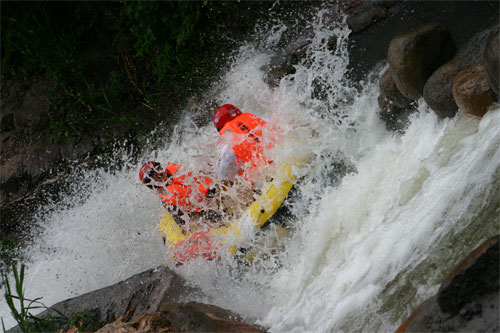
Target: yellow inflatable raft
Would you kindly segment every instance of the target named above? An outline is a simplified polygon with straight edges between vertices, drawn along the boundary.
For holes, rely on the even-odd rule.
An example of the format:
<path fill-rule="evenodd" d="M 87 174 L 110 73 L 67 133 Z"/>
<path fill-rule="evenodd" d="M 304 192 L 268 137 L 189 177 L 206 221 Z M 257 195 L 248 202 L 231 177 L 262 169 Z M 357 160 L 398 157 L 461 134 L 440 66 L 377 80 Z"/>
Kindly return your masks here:
<path fill-rule="evenodd" d="M 235 254 L 242 237 L 242 228 L 248 229 L 249 224 L 255 231 L 265 225 L 267 221 L 271 218 L 281 205 L 292 188 L 296 177 L 296 168 L 300 167 L 302 161 L 289 160 L 281 166 L 272 179 L 264 184 L 261 189 L 261 194 L 245 211 L 242 216 L 233 223 L 227 226 L 215 227 L 205 230 L 197 232 L 185 232 L 175 221 L 172 215 L 166 210 L 162 213 L 162 217 L 160 223 L 159 228 L 166 245 L 169 249 L 176 264 L 181 264 L 191 259 L 198 257 L 202 257 L 208 259 L 215 259 L 220 257 L 220 251 L 225 248 Z"/>

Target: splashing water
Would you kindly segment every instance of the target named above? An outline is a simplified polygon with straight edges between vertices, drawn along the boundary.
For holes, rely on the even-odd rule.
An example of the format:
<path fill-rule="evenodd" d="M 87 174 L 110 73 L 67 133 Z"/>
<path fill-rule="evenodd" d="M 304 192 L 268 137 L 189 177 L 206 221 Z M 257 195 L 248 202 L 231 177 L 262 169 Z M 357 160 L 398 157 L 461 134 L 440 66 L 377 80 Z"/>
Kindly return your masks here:
<path fill-rule="evenodd" d="M 345 79 L 349 60 L 347 46 L 349 32 L 344 23 L 324 25 L 324 12 L 320 11 L 311 25 L 313 32 L 306 58 L 296 66 L 296 72 L 283 78 L 274 90 L 265 83 L 262 67 L 268 64 L 286 27 L 278 23 L 261 42 L 242 46 L 228 71 L 219 82 L 218 102 L 235 104 L 245 111 L 250 111 L 280 126 L 291 140 L 271 152 L 276 161 L 298 153 L 309 156 L 309 164 L 300 170 L 300 201 L 291 208 L 295 214 L 293 234 L 276 253 L 268 251 L 270 258 L 243 269 L 229 255 L 218 261 L 195 260 L 175 269 L 161 242 L 157 229 L 162 208 L 159 199 L 136 179 L 140 163 L 131 165 L 131 158 L 125 153 L 118 157 L 126 165 L 118 171 L 88 170 L 73 186 L 82 188 L 82 197 L 69 197 L 39 215 L 48 226 L 30 252 L 30 263 L 27 269 L 26 294 L 42 298 L 47 305 L 115 283 L 160 264 L 167 264 L 204 291 L 206 297 L 197 300 L 233 310 L 274 332 L 393 331 L 417 304 L 435 293 L 443 276 L 480 242 L 497 233 L 500 210 L 500 131 L 500 109 L 496 107 L 479 120 L 459 114 L 453 119 L 439 120 L 422 100 L 405 134 L 397 135 L 387 131 L 377 115 L 378 84 L 368 82 L 359 90 Z M 193 120 L 197 115 L 186 114 L 161 148 L 142 158 L 181 163 L 189 169 L 215 172 L 219 137 L 211 123 L 197 128 Z M 337 36 L 337 47 L 332 54 L 326 43 L 333 36 Z M 0 313 L 9 327 L 8 311 L 2 299 Z"/>

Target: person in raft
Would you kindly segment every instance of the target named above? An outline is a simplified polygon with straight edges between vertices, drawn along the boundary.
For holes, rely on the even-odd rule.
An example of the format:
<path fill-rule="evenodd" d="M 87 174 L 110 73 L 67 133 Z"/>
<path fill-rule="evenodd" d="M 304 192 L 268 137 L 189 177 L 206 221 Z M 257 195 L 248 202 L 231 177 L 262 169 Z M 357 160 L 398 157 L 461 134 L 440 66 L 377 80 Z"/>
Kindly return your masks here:
<path fill-rule="evenodd" d="M 215 196 L 216 188 L 212 186 L 213 180 L 207 177 L 193 177 L 192 172 L 185 174 L 179 174 L 178 170 L 181 168 L 181 165 L 169 163 L 163 168 L 159 162 L 150 161 L 143 164 L 139 172 L 139 178 L 141 182 L 151 189 L 156 191 L 165 207 L 173 216 L 177 223 L 184 225 L 186 221 L 186 216 L 191 221 L 197 220 L 201 217 L 204 222 L 212 223 L 216 223 L 220 221 L 221 217 L 216 211 L 207 207 L 214 206 L 212 200 Z"/>
<path fill-rule="evenodd" d="M 273 147 L 272 138 L 266 142 L 263 137 L 263 129 L 267 127 L 266 121 L 251 113 L 247 112 L 243 113 L 236 106 L 229 104 L 225 104 L 218 108 L 213 118 L 214 125 L 223 139 L 223 143 L 220 150 L 220 164 L 218 174 L 219 181 L 227 181 L 232 183 L 239 174 L 245 181 L 254 183 L 258 177 L 260 169 L 268 165 L 273 162 L 265 155 L 265 151 Z"/>
<path fill-rule="evenodd" d="M 244 113 L 238 108 L 231 104 L 225 104 L 218 108 L 214 115 L 213 120 L 214 125 L 221 137 L 222 141 L 219 151 L 219 162 L 218 179 L 221 184 L 221 200 L 225 207 L 237 208 L 235 212 L 244 210 L 255 198 L 253 194 L 258 194 L 263 180 L 263 169 L 273 162 L 267 157 L 265 152 L 273 147 L 274 138 L 269 138 L 265 141 L 263 130 L 268 128 L 267 121 L 249 112 Z M 233 186 L 236 182 L 239 186 Z"/>

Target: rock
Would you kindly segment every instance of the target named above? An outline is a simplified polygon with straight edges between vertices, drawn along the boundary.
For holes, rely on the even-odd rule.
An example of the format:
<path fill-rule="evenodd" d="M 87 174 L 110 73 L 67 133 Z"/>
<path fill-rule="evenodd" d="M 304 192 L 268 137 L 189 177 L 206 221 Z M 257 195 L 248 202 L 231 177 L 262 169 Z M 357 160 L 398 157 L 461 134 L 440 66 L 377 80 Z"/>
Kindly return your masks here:
<path fill-rule="evenodd" d="M 396 87 L 393 79 L 392 78 L 392 70 L 389 68 L 380 79 L 379 82 L 380 94 L 378 98 L 378 103 L 381 109 L 378 116 L 384 121 L 388 130 L 402 132 L 407 126 L 409 122 L 409 117 L 415 110 L 413 103 L 413 101 L 403 96 Z"/>
<path fill-rule="evenodd" d="M 461 48 L 457 52 L 453 59 L 436 70 L 425 84 L 423 96 L 425 101 L 440 118 L 452 117 L 456 114 L 458 107 L 453 99 L 452 88 L 453 80 L 460 71 L 466 68 L 475 66 L 482 61 L 486 42 L 489 37 L 494 34 L 498 34 L 498 26 L 484 30 L 478 33 L 474 36 Z"/>
<path fill-rule="evenodd" d="M 118 318 L 116 321 L 107 324 L 103 327 L 96 331 L 96 333 L 112 333 L 119 332 L 123 333 L 136 332 L 162 332 L 160 331 L 168 332 L 172 331 L 170 323 L 164 314 L 160 312 L 156 312 L 152 314 L 145 314 L 141 316 L 134 321 L 128 323 L 123 321 L 123 317 Z"/>
<path fill-rule="evenodd" d="M 447 276 L 442 284 L 438 293 L 438 303 L 442 311 L 454 315 L 458 314 L 464 305 L 473 301 L 485 295 L 496 292 L 500 289 L 499 272 L 499 262 L 500 257 L 499 252 L 499 245 L 500 235 L 491 238 L 482 244 L 477 248 L 466 258 L 461 263 L 456 269 Z"/>
<path fill-rule="evenodd" d="M 170 303 L 162 306 L 161 311 L 169 320 L 172 326 L 172 330 L 176 332 L 262 332 L 266 330 L 261 327 L 247 324 L 242 322 L 242 318 L 229 310 L 222 309 L 216 306 L 203 304 L 194 302 L 183 304 Z"/>
<path fill-rule="evenodd" d="M 457 266 L 457 268 L 446 277 L 437 294 L 424 302 L 416 308 L 405 322 L 395 332 L 496 332 L 500 331 L 499 312 L 500 308 L 499 285 L 499 244 L 500 236 L 497 235 L 484 242 Z"/>
<path fill-rule="evenodd" d="M 454 99 L 459 108 L 465 113 L 479 117 L 481 117 L 487 112 L 489 107 L 493 104 L 494 100 L 488 82 L 488 77 L 485 68 L 482 63 L 473 67 L 463 70 L 457 74 L 454 80 L 452 90 Z"/>
<path fill-rule="evenodd" d="M 165 266 L 161 266 L 133 276 L 128 279 L 111 286 L 107 287 L 73 298 L 57 303 L 49 308 L 55 310 L 69 317 L 80 312 L 90 312 L 95 313 L 98 322 L 102 324 L 110 323 L 116 320 L 120 317 L 125 321 L 132 321 L 144 314 L 158 312 L 162 304 L 173 301 L 178 301 L 186 295 L 196 295 L 200 296 L 201 292 L 197 289 L 192 287 L 182 278 Z M 47 310 L 37 316 L 40 317 L 47 315 Z M 19 328 L 12 328 L 11 332 L 17 332 Z"/>
<path fill-rule="evenodd" d="M 488 81 L 491 88 L 496 95 L 498 100 L 499 93 L 499 89 L 500 67 L 499 63 L 500 59 L 500 34 L 496 34 L 492 35 L 487 39 L 484 55 L 484 61 L 488 77 Z"/>
<path fill-rule="evenodd" d="M 498 1 L 396 1 L 394 6 L 390 7 L 388 16 L 358 33 L 351 33 L 348 41 L 349 59 L 349 77 L 355 82 L 365 81 L 366 77 L 376 64 L 387 57 L 387 48 L 392 38 L 397 35 L 419 27 L 432 22 L 440 22 L 446 25 L 449 29 L 457 48 L 463 46 L 473 35 L 491 25 L 498 23 Z M 382 1 L 387 8 L 386 4 L 391 1 Z M 372 3 L 376 1 L 365 1 L 365 3 Z"/>
<path fill-rule="evenodd" d="M 347 22 L 349 27 L 352 31 L 354 33 L 361 31 L 381 19 L 384 19 L 388 14 L 388 10 L 381 4 L 373 4 L 370 2 L 372 5 L 366 8 L 362 8 L 351 15 L 347 18 Z"/>
<path fill-rule="evenodd" d="M 439 23 L 431 23 L 414 30 L 407 33 L 401 34 L 392 39 L 389 45 L 387 56 L 388 62 L 393 72 L 392 76 L 396 86 L 401 93 L 406 97 L 412 99 L 416 99 L 422 95 L 424 84 L 434 71 L 453 57 L 456 47 L 446 26 Z"/>
<path fill-rule="evenodd" d="M 409 99 L 402 95 L 400 91 L 397 88 L 393 79 L 392 74 L 392 70 L 389 68 L 381 78 L 379 81 L 380 95 L 383 101 L 382 105 L 379 101 L 379 106 L 382 107 L 388 103 L 392 103 L 399 108 L 408 108 L 412 104 L 413 100 Z"/>
<path fill-rule="evenodd" d="M 186 332 L 262 332 L 266 330 L 259 326 L 245 323 L 241 317 L 233 312 L 216 306 L 193 302 L 185 303 L 179 303 L 180 299 L 187 296 L 202 297 L 201 291 L 188 285 L 186 281 L 177 275 L 166 266 L 162 266 L 136 275 L 122 282 L 70 299 L 54 304 L 49 310 L 56 310 L 69 318 L 78 313 L 89 313 L 99 332 L 147 332 L 151 331 Z M 55 324 L 57 329 L 67 329 L 65 320 Z M 11 333 L 20 331 L 18 326 L 7 331 Z M 49 312 L 45 311 L 36 317 L 44 317 Z M 87 324 L 84 317 L 83 324 Z"/>
<path fill-rule="evenodd" d="M 363 4 L 363 0 L 341 0 L 337 3 L 339 3 L 339 7 L 343 13 L 348 14 L 352 14 L 356 12 Z"/>
<path fill-rule="evenodd" d="M 242 322 L 240 317 L 230 311 L 219 308 L 215 306 L 192 302 L 184 304 L 180 303 L 171 302 L 162 305 L 160 311 L 152 314 L 146 314 L 129 323 L 124 323 L 122 316 L 116 321 L 106 325 L 97 331 L 98 333 L 119 332 L 148 332 L 152 331 L 157 332 L 161 331 L 168 332 L 254 332 L 265 332 L 264 328 L 258 326 L 247 324 Z"/>
<path fill-rule="evenodd" d="M 295 48 L 291 50 L 273 57 L 268 69 L 264 69 L 266 72 L 264 80 L 271 88 L 277 87 L 279 83 L 284 76 L 294 74 L 296 70 L 295 66 L 306 57 L 307 53 L 307 49 L 310 43 L 309 41 L 303 41 L 303 43 Z M 332 47 L 333 42 L 327 41 L 327 46 Z M 336 46 L 336 39 L 335 42 L 335 48 Z"/>
<path fill-rule="evenodd" d="M 413 105 L 407 108 L 401 108 L 383 98 L 381 94 L 378 99 L 379 106 L 381 104 L 381 109 L 379 112 L 379 117 L 384 121 L 387 130 L 396 132 L 403 133 L 409 124 L 409 118 L 416 110 Z"/>
<path fill-rule="evenodd" d="M 123 317 L 119 317 L 116 321 L 107 324 L 95 332 L 104 333 L 128 333 L 137 332 L 137 330 L 132 323 L 129 323 L 123 322 Z"/>

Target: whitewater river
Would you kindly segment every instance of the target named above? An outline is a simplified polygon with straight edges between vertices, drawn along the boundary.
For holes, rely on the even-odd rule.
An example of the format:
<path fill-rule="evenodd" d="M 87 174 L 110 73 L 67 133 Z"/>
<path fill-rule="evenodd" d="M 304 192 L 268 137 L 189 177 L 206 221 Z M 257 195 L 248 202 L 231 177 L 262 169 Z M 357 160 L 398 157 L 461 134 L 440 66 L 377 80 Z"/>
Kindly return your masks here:
<path fill-rule="evenodd" d="M 343 24 L 323 26 L 320 12 L 312 26 L 314 32 L 307 59 L 298 65 L 296 73 L 283 78 L 278 87 L 272 89 L 264 82 L 261 67 L 269 63 L 286 26 L 277 24 L 259 36 L 259 42 L 242 45 L 229 68 L 214 85 L 219 104 L 233 103 L 245 111 L 250 110 L 282 128 L 286 142 L 271 152 L 273 159 L 278 161 L 292 155 L 309 156 L 309 164 L 301 170 L 300 199 L 291 209 L 296 213 L 294 232 L 270 258 L 245 269 L 238 269 L 236 261 L 228 256 L 218 262 L 194 261 L 176 269 L 179 274 L 202 289 L 207 296 L 201 299 L 186 298 L 233 310 L 275 332 L 394 331 L 415 306 L 436 292 L 443 277 L 474 248 L 486 239 L 498 233 L 500 198 L 500 111 L 498 107 L 479 120 L 459 114 L 453 119 L 439 120 L 421 99 L 405 134 L 397 134 L 386 130 L 378 115 L 378 81 L 362 83 L 360 90 L 344 79 L 349 61 L 347 46 L 349 31 Z M 151 159 L 181 163 L 195 170 L 216 171 L 218 136 L 206 113 L 187 114 L 156 150 L 144 152 L 139 163 L 133 162 L 126 152 L 116 151 L 116 158 L 124 162 L 121 171 L 85 170 L 74 182 L 77 194 L 49 207 L 42 207 L 37 215 L 47 226 L 29 252 L 25 292 L 28 297 L 42 297 L 46 306 L 115 283 L 161 264 L 174 268 L 161 243 L 157 226 L 162 208 L 159 199 L 138 181 L 138 171 L 142 162 Z M 0 315 L 9 327 L 14 325 L 3 298 L 0 302 Z M 331 53 L 325 43 L 333 35 L 338 36 L 336 52 Z M 383 68 L 373 75 L 381 76 Z"/>

